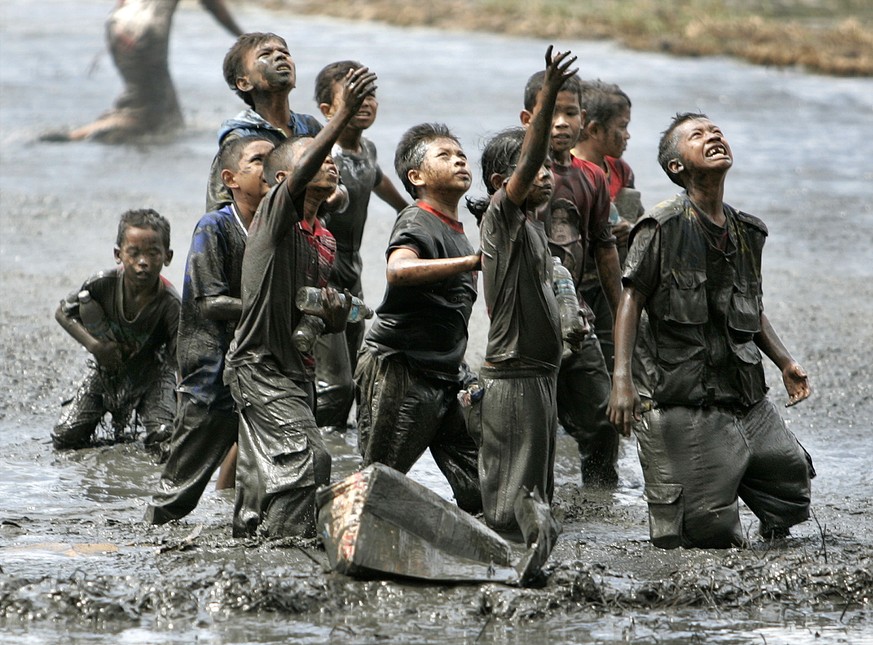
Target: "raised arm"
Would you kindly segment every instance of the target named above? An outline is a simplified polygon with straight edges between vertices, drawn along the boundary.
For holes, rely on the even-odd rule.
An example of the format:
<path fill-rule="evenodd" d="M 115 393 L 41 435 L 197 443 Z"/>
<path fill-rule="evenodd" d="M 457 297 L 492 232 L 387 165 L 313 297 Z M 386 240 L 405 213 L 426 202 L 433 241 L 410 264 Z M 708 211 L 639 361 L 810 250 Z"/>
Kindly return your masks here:
<path fill-rule="evenodd" d="M 795 361 L 779 337 L 766 315 L 762 311 L 761 316 L 761 330 L 755 337 L 755 343 L 768 358 L 780 369 L 785 387 L 789 397 L 786 407 L 792 406 L 809 397 L 811 392 L 807 374 L 797 361 Z"/>
<path fill-rule="evenodd" d="M 507 196 L 515 204 L 520 206 L 524 203 L 537 175 L 545 162 L 549 148 L 549 139 L 553 114 L 558 93 L 566 80 L 576 74 L 579 69 L 568 69 L 578 59 L 569 52 L 556 52 L 553 58 L 553 46 L 549 45 L 545 57 L 546 67 L 543 85 L 528 124 L 515 171 L 510 176 L 506 189 Z"/>
<path fill-rule="evenodd" d="M 216 20 L 228 31 L 232 34 L 238 37 L 244 33 L 230 13 L 226 5 L 223 0 L 201 0 L 201 3 L 206 10 L 213 15 Z"/>

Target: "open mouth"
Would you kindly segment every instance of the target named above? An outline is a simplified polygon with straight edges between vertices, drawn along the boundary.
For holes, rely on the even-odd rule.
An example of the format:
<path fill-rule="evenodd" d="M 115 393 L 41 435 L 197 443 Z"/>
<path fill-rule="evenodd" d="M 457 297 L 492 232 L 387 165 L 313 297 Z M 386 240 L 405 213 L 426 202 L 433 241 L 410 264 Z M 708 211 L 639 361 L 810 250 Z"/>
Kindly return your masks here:
<path fill-rule="evenodd" d="M 705 157 L 710 158 L 718 155 L 727 156 L 727 151 L 723 144 L 716 144 L 706 151 Z"/>

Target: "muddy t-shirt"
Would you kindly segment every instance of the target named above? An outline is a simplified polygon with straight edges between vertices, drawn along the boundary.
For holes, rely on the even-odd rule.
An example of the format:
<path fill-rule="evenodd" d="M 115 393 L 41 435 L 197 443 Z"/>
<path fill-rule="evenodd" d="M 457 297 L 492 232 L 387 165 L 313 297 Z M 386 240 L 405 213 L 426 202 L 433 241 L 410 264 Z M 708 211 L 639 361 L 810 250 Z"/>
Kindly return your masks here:
<path fill-rule="evenodd" d="M 552 254 L 558 257 L 571 273 L 578 292 L 582 290 L 586 254 L 590 248 L 593 253 L 595 247 L 615 245 L 615 238 L 612 234 L 609 220 L 610 200 L 604 172 L 595 166 L 589 171 L 575 165 L 566 166 L 553 163 L 551 167 L 554 179 L 554 188 L 549 211 L 545 218 L 546 230 Z M 579 293 L 580 303 L 583 296 Z"/>
<path fill-rule="evenodd" d="M 178 363 L 181 382 L 177 390 L 188 394 L 204 405 L 220 404 L 225 406 L 232 405 L 229 389 L 222 382 L 225 358 L 238 321 L 206 319 L 202 314 L 203 299 L 221 296 L 240 298 L 242 265 L 246 242 L 246 231 L 231 205 L 226 205 L 216 212 L 208 213 L 202 217 L 195 227 L 186 264 L 178 342 Z"/>
<path fill-rule="evenodd" d="M 180 298 L 172 284 L 162 276 L 160 277 L 158 295 L 129 320 L 124 314 L 123 268 L 117 267 L 91 276 L 79 289 L 69 294 L 62 304 L 68 313 L 78 319 L 78 292 L 84 290 L 89 291 L 93 301 L 100 305 L 108 321 L 112 338 L 121 345 L 124 361 L 123 372 L 139 378 L 153 374 L 153 370 L 159 365 L 175 356 L 180 312 Z"/>
<path fill-rule="evenodd" d="M 367 345 L 378 353 L 385 355 L 401 354 L 411 367 L 435 377 L 454 381 L 459 378 L 459 369 L 467 347 L 467 326 L 477 294 L 476 287 L 477 271 L 459 273 L 437 283 L 411 286 L 387 285 L 383 303 L 377 308 L 377 317 L 366 338 Z M 400 214 L 392 231 L 386 256 L 401 248 L 411 249 L 422 259 L 450 258 L 472 255 L 474 251 L 464 231 L 462 224 L 420 203 L 406 207 Z"/>
<path fill-rule="evenodd" d="M 312 228 L 302 219 L 304 191 L 295 196 L 288 193 L 286 180 L 272 189 L 263 199 L 250 226 L 242 270 L 242 315 L 235 336 L 235 346 L 228 355 L 227 364 L 232 367 L 244 364 L 268 362 L 291 380 L 311 382 L 314 378 L 314 358 L 311 353 L 301 354 L 293 343 L 293 332 L 303 314 L 296 306 L 295 299 L 298 288 L 303 286 L 326 287 L 335 253 L 335 243 L 331 234 L 317 221 Z"/>
<path fill-rule="evenodd" d="M 484 293 L 487 311 L 491 321 L 485 360 L 495 364 L 510 360 L 519 366 L 558 368 L 561 360 L 562 344 L 558 306 L 552 285 L 552 261 L 543 223 L 529 219 L 520 208 L 507 197 L 505 188 L 501 188 L 492 198 L 491 203 L 482 220 L 480 231 Z"/>
<path fill-rule="evenodd" d="M 359 251 L 367 217 L 370 198 L 373 189 L 382 181 L 383 175 L 377 163 L 375 144 L 362 137 L 360 153 L 353 153 L 334 146 L 332 156 L 338 167 L 343 185 L 347 188 L 349 196 L 349 204 L 344 212 L 330 215 L 324 223 L 334 236 L 337 247 L 337 254 L 330 281 L 332 285 L 342 288 L 348 288 L 356 295 L 360 295 L 362 264 Z"/>

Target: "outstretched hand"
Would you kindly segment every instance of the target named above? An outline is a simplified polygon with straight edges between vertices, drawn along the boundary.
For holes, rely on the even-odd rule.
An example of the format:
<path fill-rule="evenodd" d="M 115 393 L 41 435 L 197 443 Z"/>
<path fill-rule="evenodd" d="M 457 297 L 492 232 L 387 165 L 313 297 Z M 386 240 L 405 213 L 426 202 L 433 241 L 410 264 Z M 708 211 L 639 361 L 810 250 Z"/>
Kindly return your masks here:
<path fill-rule="evenodd" d="M 352 303 L 352 297 L 348 289 L 344 289 L 344 298 L 340 298 L 340 294 L 333 288 L 325 286 L 322 290 L 323 309 L 325 325 L 327 333 L 337 333 L 345 329 L 349 311 Z"/>
<path fill-rule="evenodd" d="M 565 81 L 573 76 L 578 72 L 578 68 L 569 69 L 578 58 L 569 51 L 563 52 L 555 52 L 553 57 L 553 46 L 549 45 L 545 57 L 546 67 L 543 88 L 544 92 L 552 92 L 557 95 Z"/>
<path fill-rule="evenodd" d="M 374 93 L 377 88 L 376 82 L 377 76 L 366 67 L 361 67 L 356 69 L 350 69 L 345 78 L 341 95 L 342 104 L 353 114 L 358 111 L 366 97 Z"/>
<path fill-rule="evenodd" d="M 786 407 L 792 406 L 802 401 L 810 396 L 811 392 L 807 374 L 803 368 L 796 362 L 792 362 L 782 371 L 783 381 L 789 397 Z"/>

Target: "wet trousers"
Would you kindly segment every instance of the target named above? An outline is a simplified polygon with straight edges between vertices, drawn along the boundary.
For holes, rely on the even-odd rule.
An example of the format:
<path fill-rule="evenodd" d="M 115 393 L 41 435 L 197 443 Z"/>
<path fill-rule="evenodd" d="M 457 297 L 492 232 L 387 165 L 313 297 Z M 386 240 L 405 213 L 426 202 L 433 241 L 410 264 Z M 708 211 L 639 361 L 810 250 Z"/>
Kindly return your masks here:
<path fill-rule="evenodd" d="M 450 484 L 459 507 L 470 513 L 480 512 L 482 503 L 478 471 L 478 449 L 466 426 L 457 398 L 460 385 L 427 377 L 408 367 L 403 360 L 390 356 L 377 356 L 364 348 L 359 354 L 355 378 L 359 447 L 365 466 L 375 463 L 382 463 L 404 473 L 408 472 L 425 450 L 429 449 L 437 465 Z"/>
<path fill-rule="evenodd" d="M 532 492 L 536 489 L 545 500 L 551 502 L 554 489 L 554 466 L 557 426 L 556 397 L 556 373 L 530 369 L 504 369 L 485 366 L 480 369 L 480 384 L 486 392 L 469 417 L 471 434 L 479 441 L 479 471 L 485 520 L 489 527 L 502 533 L 520 533 L 514 510 L 514 500 L 523 487 Z"/>
<path fill-rule="evenodd" d="M 111 414 L 114 426 L 118 432 L 127 426 L 133 411 L 145 429 L 145 445 L 156 447 L 170 436 L 176 404 L 174 367 L 168 363 L 163 363 L 154 369 L 142 374 L 132 375 L 123 373 L 118 375 L 90 365 L 71 402 L 65 403 L 60 417 L 52 432 L 52 442 L 56 449 L 75 449 L 87 447 L 92 443 L 97 427 L 107 412 Z"/>
<path fill-rule="evenodd" d="M 353 375 L 356 367 L 357 357 L 364 335 L 364 322 L 347 324 L 345 333 L 325 334 L 320 337 L 315 347 L 316 367 L 316 420 L 319 427 L 331 426 L 345 430 L 355 395 Z"/>
<path fill-rule="evenodd" d="M 653 544 L 663 548 L 687 547 L 724 548 L 745 543 L 738 510 L 739 496 L 760 520 L 763 528 L 787 528 L 809 518 L 811 461 L 793 434 L 787 429 L 774 404 L 765 399 L 743 412 L 726 409 L 671 406 L 646 413 L 642 424 L 636 429 L 639 456 L 645 481 L 645 496 L 649 509 L 650 531 Z"/>
<path fill-rule="evenodd" d="M 194 510 L 214 472 L 221 464 L 228 451 L 237 440 L 239 420 L 235 410 L 227 407 L 213 409 L 199 402 L 187 394 L 181 392 L 173 432 L 168 448 L 168 456 L 157 489 L 145 513 L 145 521 L 154 524 L 161 524 L 183 517 Z"/>
<path fill-rule="evenodd" d="M 233 531 L 235 537 L 252 535 L 257 531 L 267 537 L 314 537 L 316 533 L 315 491 L 317 487 L 330 483 L 331 457 L 324 444 L 313 415 L 314 393 L 312 383 L 291 380 L 267 362 L 225 368 L 225 377 L 239 410 L 238 456 Z"/>
<path fill-rule="evenodd" d="M 575 352 L 564 357 L 558 374 L 557 391 L 557 405 L 559 422 L 570 436 L 574 438 L 579 446 L 583 485 L 615 485 L 619 479 L 616 468 L 619 446 L 619 434 L 608 418 L 606 412 L 610 394 L 611 383 L 597 337 L 589 333 Z"/>

